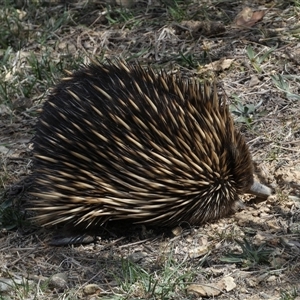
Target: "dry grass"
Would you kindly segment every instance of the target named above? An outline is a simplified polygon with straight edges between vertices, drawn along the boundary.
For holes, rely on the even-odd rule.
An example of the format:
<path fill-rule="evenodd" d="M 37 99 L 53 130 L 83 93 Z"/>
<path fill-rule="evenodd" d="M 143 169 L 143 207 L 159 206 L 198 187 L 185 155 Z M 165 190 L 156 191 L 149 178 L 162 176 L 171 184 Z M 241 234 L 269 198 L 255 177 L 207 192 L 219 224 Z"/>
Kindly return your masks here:
<path fill-rule="evenodd" d="M 300 124 L 299 94 L 300 36 L 300 1 L 175 1 L 141 1 L 128 8 L 113 6 L 97 1 L 23 1 L 2 0 L 0 8 L 0 180 L 3 199 L 0 204 L 0 299 L 199 299 L 199 289 L 205 290 L 210 284 L 223 292 L 210 291 L 211 298 L 226 299 L 298 299 L 300 292 L 300 243 Z M 51 247 L 47 242 L 52 233 L 31 227 L 22 214 L 22 203 L 27 196 L 23 191 L 24 183 L 13 185 L 31 173 L 30 144 L 38 111 L 49 90 L 63 74 L 64 69 L 74 70 L 94 56 L 100 59 L 122 57 L 128 60 L 137 59 L 143 64 L 178 72 L 189 77 L 207 78 L 216 77 L 231 102 L 231 110 L 240 128 L 247 138 L 257 166 L 256 177 L 276 189 L 276 194 L 260 204 L 250 198 L 246 209 L 229 218 L 197 228 L 186 229 L 176 234 L 147 228 L 133 228 L 128 232 L 103 233 L 94 244 L 60 248 Z M 256 10 L 269 9 L 263 20 L 248 28 L 234 27 L 234 19 L 246 4 Z M 225 278 L 230 278 L 227 287 L 221 289 L 218 283 Z M 14 187 L 7 193 L 3 193 L 9 186 Z"/>

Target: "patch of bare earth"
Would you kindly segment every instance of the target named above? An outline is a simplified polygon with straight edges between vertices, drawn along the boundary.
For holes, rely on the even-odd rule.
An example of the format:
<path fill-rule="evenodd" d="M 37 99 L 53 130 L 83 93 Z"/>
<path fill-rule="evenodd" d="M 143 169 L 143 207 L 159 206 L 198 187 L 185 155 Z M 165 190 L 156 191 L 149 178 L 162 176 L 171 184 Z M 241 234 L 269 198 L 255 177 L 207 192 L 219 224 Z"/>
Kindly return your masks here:
<path fill-rule="evenodd" d="M 0 299 L 7 299 L 95 299 L 107 297 L 107 299 L 198 299 L 294 299 L 300 295 L 300 132 L 300 101 L 299 84 L 300 58 L 299 27 L 300 8 L 292 1 L 211 1 L 180 3 L 174 8 L 170 3 L 140 2 L 126 8 L 82 1 L 66 4 L 51 4 L 38 7 L 36 15 L 48 12 L 55 22 L 55 14 L 68 14 L 69 21 L 62 26 L 58 26 L 42 45 L 35 42 L 36 35 L 44 28 L 33 19 L 23 19 L 32 32 L 27 41 L 14 56 L 15 69 L 4 75 L 9 80 L 13 80 L 21 68 L 32 72 L 25 55 L 32 52 L 39 59 L 45 50 L 50 51 L 51 60 L 78 59 L 88 62 L 90 57 L 107 58 L 120 57 L 138 59 L 142 65 L 150 64 L 155 68 L 163 68 L 186 77 L 217 78 L 220 84 L 220 90 L 227 94 L 236 123 L 246 137 L 256 166 L 256 178 L 274 189 L 275 193 L 265 201 L 244 197 L 246 207 L 231 217 L 197 228 L 177 228 L 172 231 L 165 231 L 144 227 L 133 227 L 122 233 L 113 230 L 97 237 L 96 242 L 84 245 L 57 248 L 49 245 L 52 233 L 24 223 L 16 230 L 2 230 L 0 234 Z M 0 135 L 1 177 L 3 188 L 13 187 L 3 197 L 4 203 L 18 202 L 29 197 L 23 189 L 27 181 L 13 186 L 31 173 L 30 153 L 35 121 L 45 96 L 38 80 L 35 92 L 29 100 L 16 93 L 10 95 L 13 105 L 1 105 Z M 247 6 L 251 9 L 248 21 L 241 18 L 240 12 Z M 21 12 L 28 13 L 25 5 L 18 8 Z M 253 16 L 251 11 L 264 11 Z"/>

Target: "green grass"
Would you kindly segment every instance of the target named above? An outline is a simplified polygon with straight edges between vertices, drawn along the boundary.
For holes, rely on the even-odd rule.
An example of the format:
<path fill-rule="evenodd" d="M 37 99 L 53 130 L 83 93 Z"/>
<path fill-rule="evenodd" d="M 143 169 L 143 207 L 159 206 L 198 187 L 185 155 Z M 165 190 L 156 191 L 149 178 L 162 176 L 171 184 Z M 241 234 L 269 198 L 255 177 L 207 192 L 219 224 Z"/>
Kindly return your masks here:
<path fill-rule="evenodd" d="M 77 69 L 79 65 L 83 62 L 83 57 L 69 52 L 67 47 L 59 54 L 55 48 L 55 45 L 59 40 L 56 32 L 63 29 L 71 19 L 71 15 L 60 6 L 56 9 L 49 9 L 37 3 L 31 3 L 23 10 L 14 7 L 10 1 L 6 1 L 4 6 L 0 8 L 0 103 L 7 105 L 12 108 L 12 102 L 21 97 L 34 98 L 42 95 L 62 77 L 64 69 L 71 70 Z M 34 19 L 34 23 L 29 23 Z"/>
<path fill-rule="evenodd" d="M 106 15 L 105 16 L 108 21 L 108 24 L 111 26 L 119 24 L 123 24 L 122 28 L 126 28 L 131 30 L 140 25 L 142 21 L 142 18 L 137 18 L 135 14 L 132 10 L 121 7 L 120 8 L 116 7 L 110 7 L 108 6 Z"/>
<path fill-rule="evenodd" d="M 300 95 L 295 93 L 296 92 L 291 91 L 290 86 L 291 82 L 296 82 L 296 84 L 299 84 L 300 78 L 299 76 L 291 75 L 284 75 L 278 74 L 276 75 L 272 75 L 271 77 L 274 84 L 285 96 L 288 100 L 295 101 L 295 100 L 298 101 L 300 100 Z"/>
<path fill-rule="evenodd" d="M 264 71 L 264 62 L 265 64 L 268 60 L 271 54 L 275 51 L 276 47 L 272 47 L 267 50 L 263 52 L 257 53 L 255 53 L 252 46 L 250 45 L 249 45 L 246 50 L 246 52 L 251 64 L 256 72 L 259 73 L 263 73 Z"/>
<path fill-rule="evenodd" d="M 181 263 L 177 262 L 170 256 L 165 261 L 162 266 L 153 271 L 146 270 L 140 266 L 127 259 L 122 259 L 122 269 L 121 276 L 116 279 L 120 286 L 119 291 L 119 295 L 115 295 L 123 299 L 172 299 L 181 295 L 184 297 L 187 285 L 192 282 L 196 272 L 186 267 L 184 262 Z"/>
<path fill-rule="evenodd" d="M 299 290 L 298 292 L 297 288 L 295 288 L 290 291 L 286 291 L 288 290 L 281 291 L 281 293 L 280 300 L 293 300 L 297 299 L 299 295 Z"/>
<path fill-rule="evenodd" d="M 265 244 L 262 244 L 258 246 L 253 244 L 248 240 L 244 237 L 243 241 L 235 240 L 235 241 L 239 246 L 240 247 L 242 252 L 238 253 L 234 253 L 230 252 L 220 259 L 222 262 L 233 263 L 241 264 L 243 268 L 254 268 L 261 264 L 269 264 L 269 260 L 273 250 L 267 248 Z"/>
<path fill-rule="evenodd" d="M 5 281 L 0 279 L 0 284 L 2 285 L 2 289 L 7 290 L 11 290 L 14 292 L 13 293 L 5 295 L 5 292 L 0 292 L 0 300 L 11 300 L 9 299 L 21 300 L 28 299 L 31 295 L 31 291 L 32 289 L 31 284 L 33 283 L 26 279 L 21 279 L 12 277 L 9 273 L 5 274 L 4 274 L 7 279 Z"/>
<path fill-rule="evenodd" d="M 23 227 L 25 222 L 24 218 L 24 214 L 21 210 L 19 205 L 15 205 L 12 203 L 12 199 L 9 199 L 5 201 L 2 200 L 0 204 L 0 229 L 10 230 Z"/>
<path fill-rule="evenodd" d="M 21 52 L 14 52 L 12 48 L 8 48 L 2 58 L 0 68 L 0 103 L 8 105 L 11 109 L 13 106 L 13 102 L 20 98 L 34 98 L 42 96 L 51 87 L 64 75 L 64 70 L 75 70 L 81 65 L 83 61 L 81 57 L 76 58 L 76 57 L 70 55 L 62 56 L 58 58 L 52 55 L 51 48 L 46 49 L 41 55 L 32 51 L 20 53 Z"/>
<path fill-rule="evenodd" d="M 232 94 L 232 98 L 234 99 L 230 105 L 230 111 L 235 117 L 235 122 L 245 124 L 249 129 L 253 126 L 253 122 L 266 114 L 266 112 L 262 111 L 258 111 L 259 108 L 263 103 L 262 99 L 259 103 L 252 104 L 254 103 L 246 104 L 237 96 Z"/>

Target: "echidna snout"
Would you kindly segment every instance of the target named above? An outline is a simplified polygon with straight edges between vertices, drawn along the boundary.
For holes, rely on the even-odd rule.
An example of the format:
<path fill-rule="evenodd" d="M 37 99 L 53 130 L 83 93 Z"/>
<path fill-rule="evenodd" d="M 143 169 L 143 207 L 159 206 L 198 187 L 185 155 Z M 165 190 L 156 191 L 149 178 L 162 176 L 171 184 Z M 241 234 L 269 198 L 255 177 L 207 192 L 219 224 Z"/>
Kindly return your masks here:
<path fill-rule="evenodd" d="M 133 222 L 156 224 L 162 226 L 172 226 L 184 222 L 197 225 L 218 219 L 230 213 L 234 203 L 238 200 L 238 195 L 248 191 L 253 184 L 253 168 L 250 153 L 243 137 L 235 128 L 225 101 L 217 96 L 216 89 L 208 84 L 201 85 L 195 80 L 184 80 L 165 73 L 156 74 L 151 68 L 144 69 L 138 65 L 132 65 L 119 61 L 104 65 L 95 63 L 83 68 L 69 77 L 62 80 L 55 88 L 45 103 L 37 125 L 34 143 L 34 168 L 35 188 L 32 209 L 37 211 L 36 219 L 43 225 L 53 225 L 63 223 L 88 227 L 103 223 L 109 220 L 129 219 Z"/>

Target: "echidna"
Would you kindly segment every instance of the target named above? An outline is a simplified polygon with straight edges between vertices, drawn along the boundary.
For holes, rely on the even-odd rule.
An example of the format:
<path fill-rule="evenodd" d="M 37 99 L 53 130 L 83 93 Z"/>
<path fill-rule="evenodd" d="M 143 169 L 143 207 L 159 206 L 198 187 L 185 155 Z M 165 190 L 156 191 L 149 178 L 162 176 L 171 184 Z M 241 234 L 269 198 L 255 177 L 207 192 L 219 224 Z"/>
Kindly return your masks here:
<path fill-rule="evenodd" d="M 37 220 L 44 226 L 65 223 L 86 228 L 112 220 L 126 219 L 136 223 L 147 223 L 162 226 L 170 226 L 177 225 L 181 222 L 197 225 L 215 220 L 230 213 L 240 193 L 251 192 L 254 183 L 253 176 L 253 167 L 250 153 L 243 137 L 235 128 L 225 101 L 217 96 L 216 88 L 208 83 L 201 85 L 195 80 L 185 80 L 169 75 L 165 72 L 157 73 L 150 68 L 143 68 L 139 65 L 119 61 L 105 64 L 94 63 L 81 69 L 58 84 L 46 102 L 38 122 L 34 142 L 34 158 L 35 198 L 31 208 L 37 211 Z M 267 188 L 260 193 L 270 194 Z M 257 188 L 265 188 L 258 184 Z"/>

